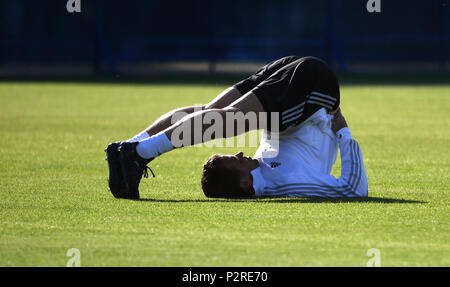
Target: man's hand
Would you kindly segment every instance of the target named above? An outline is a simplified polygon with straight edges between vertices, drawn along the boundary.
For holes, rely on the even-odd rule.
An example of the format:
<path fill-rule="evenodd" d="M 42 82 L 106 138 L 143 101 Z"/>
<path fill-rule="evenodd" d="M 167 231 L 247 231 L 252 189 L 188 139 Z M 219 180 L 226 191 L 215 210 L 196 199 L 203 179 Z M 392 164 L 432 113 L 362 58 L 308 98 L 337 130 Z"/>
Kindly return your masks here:
<path fill-rule="evenodd" d="M 340 130 L 345 127 L 349 127 L 348 126 L 344 117 L 341 112 L 340 108 L 338 108 L 335 110 L 330 112 L 329 114 L 333 115 L 334 117 L 332 120 L 332 129 L 335 134 Z"/>

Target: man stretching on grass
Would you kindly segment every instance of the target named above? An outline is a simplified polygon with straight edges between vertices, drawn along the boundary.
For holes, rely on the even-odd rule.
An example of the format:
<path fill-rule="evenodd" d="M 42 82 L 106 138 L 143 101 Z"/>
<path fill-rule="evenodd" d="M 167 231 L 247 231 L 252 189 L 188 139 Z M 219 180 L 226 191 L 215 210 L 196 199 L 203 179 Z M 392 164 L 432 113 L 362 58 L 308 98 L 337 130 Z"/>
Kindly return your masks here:
<path fill-rule="evenodd" d="M 353 139 L 339 108 L 340 99 L 339 86 L 334 74 L 323 61 L 316 58 L 290 56 L 271 62 L 248 78 L 227 89 L 208 104 L 200 107 L 187 107 L 172 111 L 162 116 L 144 131 L 125 142 L 117 142 L 109 144 L 106 150 L 109 170 L 109 189 L 116 198 L 139 199 L 139 184 L 143 175 L 147 177 L 147 164 L 156 157 L 173 149 L 203 143 L 215 138 L 232 137 L 251 130 L 260 129 L 264 131 L 260 146 L 253 158 L 244 156 L 242 152 L 235 155 L 214 155 L 205 163 L 201 181 L 204 194 L 208 197 L 237 198 L 250 198 L 266 196 L 327 197 L 366 197 L 368 192 L 368 185 L 359 144 Z M 336 178 L 330 174 L 333 165 L 336 159 L 339 146 L 342 165 L 340 178 Z M 232 133 L 207 132 L 215 124 Z M 174 117 L 180 113 L 188 114 L 175 122 Z M 236 117 L 241 112 L 245 117 Z M 257 122 L 252 124 L 252 119 Z"/>

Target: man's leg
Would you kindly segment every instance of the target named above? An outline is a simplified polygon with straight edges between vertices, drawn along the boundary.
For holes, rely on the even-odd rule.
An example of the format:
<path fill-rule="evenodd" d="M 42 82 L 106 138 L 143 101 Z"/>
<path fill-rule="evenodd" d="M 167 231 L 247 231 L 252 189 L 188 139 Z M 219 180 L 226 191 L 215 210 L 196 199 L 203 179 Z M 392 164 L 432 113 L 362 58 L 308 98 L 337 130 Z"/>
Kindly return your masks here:
<path fill-rule="evenodd" d="M 139 142 L 157 134 L 171 126 L 173 123 L 173 116 L 179 114 L 191 114 L 196 110 L 200 110 L 216 108 L 224 108 L 237 99 L 242 96 L 239 90 L 234 87 L 230 87 L 225 90 L 209 103 L 207 105 L 199 106 L 191 106 L 173 110 L 163 115 L 153 123 L 145 130 L 126 141 L 129 142 Z M 123 178 L 119 157 L 119 148 L 122 142 L 114 142 L 109 144 L 105 150 L 107 157 L 109 172 L 109 180 L 108 178 L 109 189 L 116 198 L 129 198 L 128 190 Z"/>
<path fill-rule="evenodd" d="M 243 131 L 236 127 L 240 125 L 239 118 L 235 117 L 235 113 L 243 113 L 244 115 L 250 112 L 254 113 L 257 115 L 261 112 L 264 112 L 264 109 L 257 97 L 254 93 L 249 92 L 226 107 L 221 109 L 213 108 L 193 113 L 185 117 L 162 132 L 167 136 L 174 144 L 176 140 L 180 144 L 173 145 L 177 148 L 200 144 L 214 139 L 237 136 L 241 134 L 257 128 L 259 123 L 256 121 L 256 125 L 250 125 L 247 119 L 245 122 Z M 223 133 L 215 133 L 211 135 L 211 138 L 205 139 L 203 136 L 204 132 L 214 124 L 213 122 L 203 122 L 204 117 L 209 117 L 211 114 L 222 119 L 222 129 Z M 177 129 L 182 131 L 184 127 L 192 127 L 190 132 L 182 133 L 180 134 L 181 138 L 175 138 L 174 133 Z M 228 128 L 233 133 L 224 133 Z M 190 136 L 189 140 L 185 139 L 186 134 Z M 259 117 L 257 116 L 256 119 L 258 121 Z"/>
<path fill-rule="evenodd" d="M 140 142 L 137 146 L 137 153 L 145 159 L 152 159 L 176 147 L 181 147 L 199 144 L 214 139 L 238 135 L 257 127 L 249 127 L 247 119 L 244 130 L 237 129 L 235 113 L 240 112 L 244 114 L 251 112 L 258 114 L 262 112 L 283 112 L 281 116 L 285 123 L 281 122 L 280 128 L 286 128 L 290 125 L 297 124 L 325 105 L 330 112 L 339 106 L 339 87 L 332 71 L 318 58 L 306 57 L 290 61 L 279 70 L 249 92 L 239 97 L 225 108 L 221 108 L 225 103 L 221 97 L 216 98 L 211 104 L 206 106 L 204 110 L 198 111 L 186 116 L 174 124 L 161 131 L 156 135 Z M 208 140 L 203 137 L 204 132 L 211 127 L 213 123 L 205 123 L 202 118 L 210 116 L 211 113 L 222 118 L 223 132 L 228 128 L 226 124 L 232 123 L 232 134 L 220 134 L 214 133 Z M 191 127 L 190 131 L 181 134 L 181 138 L 175 138 L 173 133 L 177 130 L 183 130 L 183 127 Z M 187 134 L 191 138 L 184 138 Z M 255 119 L 259 121 L 259 115 Z M 232 117 L 230 122 L 229 117 Z"/>
<path fill-rule="evenodd" d="M 262 82 L 268 78 L 279 69 L 301 58 L 297 56 L 288 56 L 269 63 L 264 66 L 252 75 L 225 90 L 209 103 L 206 105 L 196 107 L 192 106 L 174 110 L 167 113 L 162 116 L 152 124 L 145 130 L 127 141 L 132 142 L 141 141 L 162 131 L 170 127 L 173 123 L 172 119 L 175 114 L 180 113 L 191 114 L 197 109 L 221 109 L 226 107 L 253 89 Z M 117 146 L 121 143 L 113 143 L 114 147 L 113 149 L 117 150 Z"/>
<path fill-rule="evenodd" d="M 240 124 L 235 116 L 238 112 L 245 114 L 252 112 L 258 114 L 265 111 L 257 96 L 250 92 L 245 95 L 240 97 L 225 108 L 206 108 L 202 110 L 194 112 L 185 116 L 180 120 L 154 135 L 144 140 L 137 142 L 128 142 L 127 145 L 133 144 L 135 146 L 137 155 L 146 160 L 151 160 L 158 156 L 175 148 L 185 147 L 202 143 L 214 139 L 235 136 L 253 129 L 257 129 L 257 125 L 251 127 L 247 119 L 245 122 L 245 128 L 242 130 L 235 128 Z M 224 133 L 220 134 L 214 133 L 211 138 L 206 139 L 202 136 L 204 132 L 214 124 L 213 121 L 204 123 L 203 118 L 210 116 L 212 115 L 216 117 L 220 117 L 222 124 L 222 130 L 226 132 L 227 124 L 231 125 L 233 134 Z M 179 138 L 174 138 L 174 133 L 177 129 L 182 131 Z M 189 127 L 189 130 L 183 130 L 184 127 Z M 164 118 L 164 124 L 168 122 Z M 195 135 L 201 135 L 200 137 Z M 189 136 L 189 138 L 184 137 Z"/>
<path fill-rule="evenodd" d="M 209 103 L 207 105 L 196 107 L 188 107 L 172 111 L 162 116 L 145 130 L 128 141 L 141 141 L 149 136 L 152 136 L 168 128 L 175 123 L 171 120 L 175 114 L 180 113 L 190 114 L 197 110 L 222 109 L 228 106 L 252 90 L 258 85 L 269 78 L 273 74 L 282 68 L 300 59 L 300 56 L 287 56 L 269 63 L 264 66 L 249 77 L 239 82 L 225 90 Z M 142 151 L 143 147 L 138 149 Z"/>
<path fill-rule="evenodd" d="M 213 139 L 239 135 L 241 133 L 258 128 L 258 124 L 252 125 L 246 120 L 243 130 L 235 128 L 242 123 L 235 117 L 235 113 L 240 112 L 244 114 L 251 112 L 258 114 L 264 110 L 256 95 L 250 92 L 235 101 L 225 108 L 219 109 L 207 109 L 189 114 L 174 124 L 159 133 L 139 142 L 130 142 L 122 143 L 119 148 L 119 154 L 121 167 L 126 189 L 130 198 L 139 198 L 139 184 L 142 177 L 146 175 L 147 164 L 156 157 L 173 149 L 199 144 Z M 225 131 L 228 127 L 226 126 L 232 124 L 232 134 L 225 133 L 219 134 L 215 133 L 211 138 L 207 139 L 203 137 L 204 132 L 214 124 L 212 123 L 205 123 L 202 118 L 210 116 L 217 118 L 220 117 L 223 125 L 221 130 Z M 182 130 L 181 137 L 175 138 L 174 134 L 177 129 Z M 257 122 L 260 117 L 255 117 Z M 183 129 L 190 126 L 189 130 Z"/>
<path fill-rule="evenodd" d="M 215 97 L 212 101 L 205 105 L 197 106 L 192 106 L 176 109 L 169 112 L 163 115 L 159 118 L 153 123 L 149 126 L 141 133 L 146 137 L 142 139 L 155 135 L 158 133 L 166 129 L 175 123 L 173 121 L 173 116 L 179 114 L 185 114 L 187 115 L 199 110 L 212 109 L 219 109 L 223 108 L 227 106 L 242 96 L 239 90 L 234 87 L 229 87 L 221 93 Z M 132 139 L 128 140 L 130 141 L 137 141 Z M 143 140 L 139 137 L 140 139 L 138 141 Z M 140 136 L 138 134 L 136 137 Z"/>

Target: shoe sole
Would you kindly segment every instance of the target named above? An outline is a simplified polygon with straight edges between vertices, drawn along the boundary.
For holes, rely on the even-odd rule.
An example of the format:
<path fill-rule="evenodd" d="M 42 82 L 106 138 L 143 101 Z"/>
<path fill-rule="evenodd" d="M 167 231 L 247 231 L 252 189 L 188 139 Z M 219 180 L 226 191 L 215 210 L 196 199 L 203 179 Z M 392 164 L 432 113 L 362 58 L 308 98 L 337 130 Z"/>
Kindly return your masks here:
<path fill-rule="evenodd" d="M 111 143 L 105 150 L 106 154 L 106 158 L 108 163 L 109 173 L 109 177 L 108 182 L 109 188 L 114 197 L 119 198 L 127 198 L 127 189 L 124 183 L 123 177 L 120 164 L 119 158 L 119 154 L 118 150 L 119 144 L 117 143 Z"/>

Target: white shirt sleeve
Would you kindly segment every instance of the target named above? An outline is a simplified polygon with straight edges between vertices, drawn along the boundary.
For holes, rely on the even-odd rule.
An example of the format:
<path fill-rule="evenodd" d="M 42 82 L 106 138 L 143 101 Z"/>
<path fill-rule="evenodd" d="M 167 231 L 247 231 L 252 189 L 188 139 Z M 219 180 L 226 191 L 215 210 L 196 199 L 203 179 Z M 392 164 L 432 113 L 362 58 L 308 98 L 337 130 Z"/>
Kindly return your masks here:
<path fill-rule="evenodd" d="M 332 175 L 323 173 L 312 169 L 304 171 L 300 174 L 290 174 L 284 181 L 282 185 L 268 186 L 264 186 L 264 196 L 312 197 L 366 197 L 368 193 L 368 184 L 361 151 L 358 143 L 352 137 L 348 128 L 344 128 L 337 132 L 338 143 L 340 148 L 341 164 L 341 175 L 338 179 Z"/>

